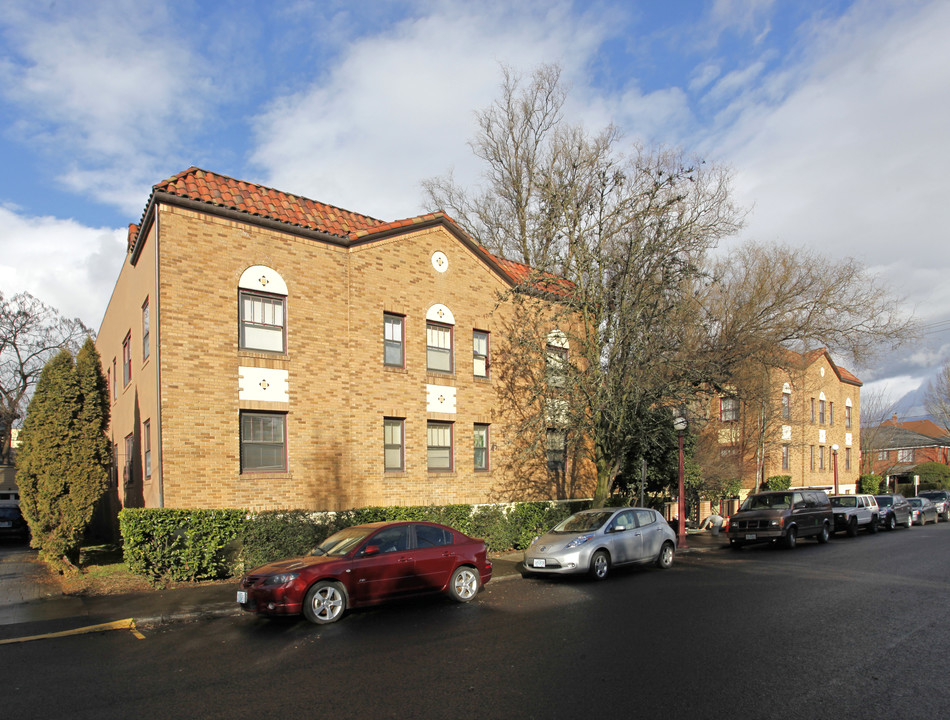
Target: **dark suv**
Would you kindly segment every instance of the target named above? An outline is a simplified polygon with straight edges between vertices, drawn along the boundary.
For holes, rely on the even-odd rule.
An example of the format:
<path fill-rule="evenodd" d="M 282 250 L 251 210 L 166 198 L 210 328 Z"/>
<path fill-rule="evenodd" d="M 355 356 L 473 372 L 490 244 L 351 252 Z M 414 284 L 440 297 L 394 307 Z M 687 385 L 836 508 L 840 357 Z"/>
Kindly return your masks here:
<path fill-rule="evenodd" d="M 901 493 L 892 494 L 884 494 L 875 496 L 880 509 L 879 519 L 883 527 L 888 530 L 893 530 L 900 524 L 908 528 L 912 527 L 913 519 L 910 505 Z"/>
<path fill-rule="evenodd" d="M 821 543 L 826 543 L 831 535 L 834 519 L 830 500 L 823 490 L 803 490 L 771 491 L 750 495 L 735 514 L 730 518 L 728 531 L 731 547 L 738 548 L 747 543 L 778 541 L 789 549 L 794 548 L 799 537 L 813 536 Z"/>

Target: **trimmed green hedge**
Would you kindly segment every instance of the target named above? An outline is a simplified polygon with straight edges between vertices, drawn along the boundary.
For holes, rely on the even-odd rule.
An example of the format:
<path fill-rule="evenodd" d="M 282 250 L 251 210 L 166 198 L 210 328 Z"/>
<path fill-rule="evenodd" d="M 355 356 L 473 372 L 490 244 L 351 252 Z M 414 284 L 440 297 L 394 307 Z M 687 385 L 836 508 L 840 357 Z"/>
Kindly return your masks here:
<path fill-rule="evenodd" d="M 534 538 L 573 513 L 590 507 L 590 500 L 582 501 L 516 503 L 497 505 L 402 506 L 370 507 L 339 512 L 312 512 L 300 510 L 285 510 L 250 513 L 244 510 L 123 509 L 119 515 L 125 561 L 131 571 L 157 581 L 203 580 L 228 577 L 246 568 L 251 568 L 279 559 L 304 555 L 333 532 L 348 526 L 379 521 L 408 520 L 431 521 L 451 526 L 470 536 L 484 539 L 491 552 L 526 548 Z"/>

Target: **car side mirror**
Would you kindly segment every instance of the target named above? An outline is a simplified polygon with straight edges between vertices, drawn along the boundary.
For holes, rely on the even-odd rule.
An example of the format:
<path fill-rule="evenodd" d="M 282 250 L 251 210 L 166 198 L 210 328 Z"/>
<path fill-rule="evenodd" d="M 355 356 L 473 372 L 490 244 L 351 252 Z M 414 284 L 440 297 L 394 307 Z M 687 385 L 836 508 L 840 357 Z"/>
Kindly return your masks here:
<path fill-rule="evenodd" d="M 380 548 L 376 545 L 369 545 L 364 548 L 362 555 L 365 557 L 372 556 L 380 553 Z"/>

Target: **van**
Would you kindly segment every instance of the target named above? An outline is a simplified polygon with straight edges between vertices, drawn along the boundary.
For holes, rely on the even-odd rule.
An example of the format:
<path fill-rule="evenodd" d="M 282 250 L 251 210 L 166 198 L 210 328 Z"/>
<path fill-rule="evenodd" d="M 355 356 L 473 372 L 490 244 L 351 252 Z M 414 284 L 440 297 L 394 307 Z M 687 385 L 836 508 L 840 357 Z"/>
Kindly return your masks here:
<path fill-rule="evenodd" d="M 820 490 L 795 490 L 762 492 L 749 496 L 730 519 L 728 533 L 731 547 L 739 548 L 748 543 L 777 542 L 790 549 L 795 547 L 798 539 L 802 537 L 815 537 L 819 543 L 827 543 L 831 535 L 834 519 L 831 503 L 826 493 Z"/>

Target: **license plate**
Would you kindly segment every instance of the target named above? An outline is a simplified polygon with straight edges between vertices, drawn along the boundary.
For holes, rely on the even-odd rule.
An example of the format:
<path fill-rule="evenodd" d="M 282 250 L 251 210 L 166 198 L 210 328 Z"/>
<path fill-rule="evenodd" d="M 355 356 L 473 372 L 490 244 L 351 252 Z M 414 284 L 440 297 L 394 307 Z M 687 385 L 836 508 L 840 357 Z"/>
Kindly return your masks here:
<path fill-rule="evenodd" d="M 533 562 L 533 567 L 538 568 L 543 568 L 547 565 L 545 559 L 534 559 Z"/>
<path fill-rule="evenodd" d="M 746 534 L 745 536 L 745 540 L 755 540 L 757 539 L 756 534 Z"/>
<path fill-rule="evenodd" d="M 246 591 L 240 590 L 237 593 L 237 603 L 242 604 L 246 604 L 248 599 Z"/>

